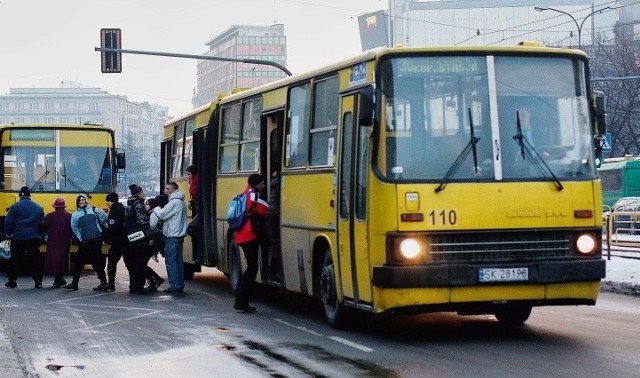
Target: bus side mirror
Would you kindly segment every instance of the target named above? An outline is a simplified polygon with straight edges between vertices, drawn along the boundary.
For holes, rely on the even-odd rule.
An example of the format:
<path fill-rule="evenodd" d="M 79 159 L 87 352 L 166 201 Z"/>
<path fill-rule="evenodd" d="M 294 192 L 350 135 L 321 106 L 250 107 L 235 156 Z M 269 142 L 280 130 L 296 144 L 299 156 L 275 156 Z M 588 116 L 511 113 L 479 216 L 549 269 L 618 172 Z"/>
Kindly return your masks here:
<path fill-rule="evenodd" d="M 359 90 L 359 126 L 373 126 L 374 110 L 374 92 L 372 86 L 367 86 Z"/>
<path fill-rule="evenodd" d="M 124 149 L 118 148 L 116 148 L 116 156 L 115 154 L 116 159 L 116 163 L 117 171 L 120 173 L 125 171 L 126 167 L 126 158 Z"/>

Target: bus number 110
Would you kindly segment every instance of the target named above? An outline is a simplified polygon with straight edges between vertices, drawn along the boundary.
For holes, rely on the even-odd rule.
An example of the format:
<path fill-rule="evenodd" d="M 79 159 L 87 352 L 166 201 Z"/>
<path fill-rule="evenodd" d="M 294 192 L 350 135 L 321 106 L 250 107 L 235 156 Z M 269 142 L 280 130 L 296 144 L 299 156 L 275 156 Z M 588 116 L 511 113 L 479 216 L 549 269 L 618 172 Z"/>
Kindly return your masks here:
<path fill-rule="evenodd" d="M 450 211 L 443 210 L 438 213 L 433 210 L 429 213 L 429 217 L 431 221 L 432 225 L 455 225 L 457 221 L 457 214 L 455 210 L 448 210 Z"/>

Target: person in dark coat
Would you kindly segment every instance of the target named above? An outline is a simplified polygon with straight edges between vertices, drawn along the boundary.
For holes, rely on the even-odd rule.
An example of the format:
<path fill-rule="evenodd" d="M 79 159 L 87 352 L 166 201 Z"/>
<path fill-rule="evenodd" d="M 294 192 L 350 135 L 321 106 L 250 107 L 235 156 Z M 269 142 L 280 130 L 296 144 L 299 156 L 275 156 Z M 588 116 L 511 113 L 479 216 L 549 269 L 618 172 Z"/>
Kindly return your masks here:
<path fill-rule="evenodd" d="M 107 288 L 101 291 L 115 291 L 115 280 L 117 269 L 117 265 L 121 258 L 124 258 L 124 262 L 127 269 L 129 269 L 131 263 L 128 251 L 129 247 L 129 243 L 125 229 L 126 208 L 119 201 L 118 193 L 113 192 L 106 195 L 106 202 L 109 207 L 109 211 L 107 223 L 107 229 L 105 233 L 105 242 L 110 245 L 108 256 L 108 262 L 107 271 L 108 281 Z"/>
<path fill-rule="evenodd" d="M 44 269 L 46 273 L 55 275 L 53 287 L 58 289 L 67 283 L 63 276 L 69 269 L 69 256 L 72 239 L 71 218 L 71 214 L 66 211 L 66 203 L 64 198 L 58 197 L 52 205 L 55 210 L 47 214 L 44 219 L 40 224 L 41 231 L 48 233 Z"/>
<path fill-rule="evenodd" d="M 11 247 L 12 251 L 7 270 L 8 281 L 4 286 L 11 289 L 17 287 L 18 268 L 21 263 L 22 259 L 27 259 L 29 264 L 36 289 L 42 288 L 43 268 L 40 260 L 39 249 L 41 240 L 40 235 L 39 224 L 44 218 L 44 209 L 39 205 L 31 200 L 31 192 L 29 187 L 25 186 L 19 190 L 19 201 L 15 203 L 10 207 L 5 220 L 4 229 L 7 239 L 11 239 Z"/>
<path fill-rule="evenodd" d="M 128 267 L 130 279 L 130 294 L 135 295 L 149 294 L 151 292 L 145 289 L 144 285 L 146 280 L 145 273 L 149 257 L 148 253 L 149 217 L 146 211 L 145 202 L 145 194 L 143 188 L 135 184 L 131 184 L 129 187 L 131 194 L 127 201 L 128 206 L 126 214 L 127 219 L 126 223 L 135 225 L 136 229 L 143 232 L 146 238 L 136 241 L 130 242 L 128 254 L 130 263 Z M 127 230 L 128 235 L 134 230 Z"/>

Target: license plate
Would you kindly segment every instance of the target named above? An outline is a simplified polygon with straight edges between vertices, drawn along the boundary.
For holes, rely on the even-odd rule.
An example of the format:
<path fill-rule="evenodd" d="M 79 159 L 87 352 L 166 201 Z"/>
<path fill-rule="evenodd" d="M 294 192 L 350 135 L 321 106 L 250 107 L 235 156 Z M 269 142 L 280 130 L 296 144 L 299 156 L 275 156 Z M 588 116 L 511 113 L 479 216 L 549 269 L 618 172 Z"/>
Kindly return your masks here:
<path fill-rule="evenodd" d="M 522 281 L 528 281 L 528 268 L 479 268 L 479 282 L 499 282 Z"/>

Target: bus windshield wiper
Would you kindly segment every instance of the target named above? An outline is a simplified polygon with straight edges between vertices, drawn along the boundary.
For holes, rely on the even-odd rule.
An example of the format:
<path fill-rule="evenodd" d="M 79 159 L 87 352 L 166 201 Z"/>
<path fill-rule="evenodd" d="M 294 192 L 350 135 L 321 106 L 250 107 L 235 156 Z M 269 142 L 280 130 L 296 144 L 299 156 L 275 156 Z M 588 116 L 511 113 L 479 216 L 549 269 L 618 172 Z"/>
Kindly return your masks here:
<path fill-rule="evenodd" d="M 69 179 L 67 175 L 66 174 L 66 163 L 65 165 L 64 163 L 63 168 L 64 173 L 61 173 L 61 175 L 64 179 L 65 183 L 69 183 L 76 189 L 80 192 L 86 194 L 89 199 L 93 198 L 92 197 L 90 193 L 88 192 L 72 179 Z"/>
<path fill-rule="evenodd" d="M 45 165 L 45 171 L 38 179 L 33 185 L 30 189 L 30 191 L 34 191 L 34 190 L 44 179 L 46 184 L 46 179 L 48 175 L 50 172 L 48 168 L 49 167 Z"/>
<path fill-rule="evenodd" d="M 456 159 L 445 175 L 440 182 L 439 186 L 435 189 L 435 193 L 442 191 L 446 186 L 450 179 L 458 170 L 470 152 L 472 152 L 474 164 L 475 173 L 478 174 L 477 153 L 477 148 L 476 146 L 480 138 L 475 137 L 474 127 L 472 117 L 471 110 L 472 109 L 468 108 L 469 119 L 470 135 L 470 140 L 466 146 Z"/>
<path fill-rule="evenodd" d="M 555 175 L 551 169 L 539 154 L 529 140 L 523 135 L 519 111 L 516 111 L 517 121 L 517 134 L 513 136 L 513 138 L 519 146 L 523 160 L 529 159 L 534 167 L 545 177 L 549 178 L 552 180 L 558 191 L 563 190 L 563 186 L 559 179 Z"/>

